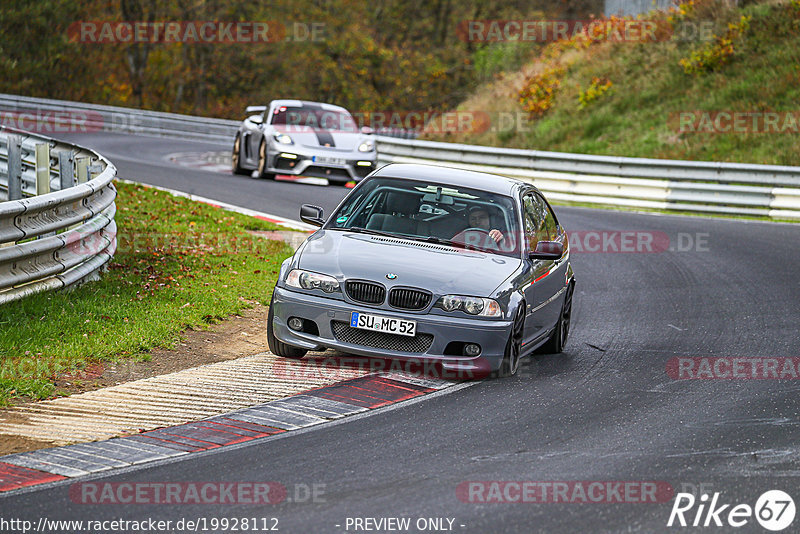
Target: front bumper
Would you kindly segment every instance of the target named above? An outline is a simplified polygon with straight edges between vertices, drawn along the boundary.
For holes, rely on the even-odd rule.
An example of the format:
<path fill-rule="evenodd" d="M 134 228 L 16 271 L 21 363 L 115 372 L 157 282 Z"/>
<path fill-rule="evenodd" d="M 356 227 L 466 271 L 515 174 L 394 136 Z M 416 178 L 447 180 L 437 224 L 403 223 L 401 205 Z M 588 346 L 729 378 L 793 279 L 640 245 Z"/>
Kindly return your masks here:
<path fill-rule="evenodd" d="M 335 299 L 330 299 L 276 287 L 271 305 L 274 309 L 273 331 L 276 338 L 284 343 L 309 350 L 319 350 L 330 348 L 362 356 L 425 363 L 434 362 L 446 370 L 476 376 L 500 369 L 511 327 L 512 321 L 471 319 L 463 317 L 407 313 L 366 307 Z M 412 352 L 383 347 L 369 346 L 343 341 L 341 331 L 342 325 L 338 325 L 339 338 L 334 333 L 334 322 L 349 323 L 352 311 L 413 320 L 417 321 L 417 337 L 427 335 L 433 338 L 428 348 L 422 352 Z M 480 356 L 451 355 L 443 353 L 450 342 L 477 343 L 482 349 Z M 291 330 L 287 325 L 287 321 L 291 316 L 315 322 L 319 334 Z"/>
<path fill-rule="evenodd" d="M 361 153 L 356 151 L 346 152 L 330 152 L 319 150 L 314 150 L 294 145 L 273 145 L 274 152 L 270 153 L 267 172 L 276 174 L 297 175 L 326 178 L 333 181 L 359 181 L 376 168 L 377 154 L 373 152 Z M 325 161 L 327 159 L 334 158 L 341 161 L 335 162 Z"/>

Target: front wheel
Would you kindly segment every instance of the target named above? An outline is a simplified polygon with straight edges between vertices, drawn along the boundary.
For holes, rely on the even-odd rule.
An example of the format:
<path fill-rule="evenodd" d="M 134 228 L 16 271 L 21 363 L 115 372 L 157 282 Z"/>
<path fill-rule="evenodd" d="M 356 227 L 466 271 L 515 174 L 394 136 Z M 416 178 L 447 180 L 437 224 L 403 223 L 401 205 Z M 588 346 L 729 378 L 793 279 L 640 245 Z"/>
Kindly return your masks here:
<path fill-rule="evenodd" d="M 525 307 L 521 305 L 516 314 L 505 350 L 504 357 L 501 363 L 500 369 L 494 375 L 498 377 L 509 377 L 515 375 L 518 371 L 520 364 L 521 352 L 524 328 L 525 312 Z"/>
<path fill-rule="evenodd" d="M 274 336 L 273 323 L 274 315 L 273 311 L 274 307 L 274 293 L 273 298 L 269 308 L 267 327 L 267 339 L 269 348 L 272 353 L 278 356 L 291 359 L 300 359 L 304 357 L 307 351 L 303 349 L 297 348 L 282 342 Z"/>
<path fill-rule="evenodd" d="M 545 354 L 557 354 L 562 352 L 566 343 L 568 338 L 571 320 L 572 301 L 572 297 L 574 289 L 574 282 L 567 287 L 565 300 L 555 329 L 548 340 L 537 352 Z"/>
<path fill-rule="evenodd" d="M 244 175 L 249 174 L 241 165 L 241 138 L 238 134 L 235 139 L 232 151 L 232 173 L 239 175 Z"/>
<path fill-rule="evenodd" d="M 257 173 L 259 178 L 275 179 L 275 174 L 266 172 L 265 171 L 267 168 L 267 157 L 266 142 L 263 138 L 259 147 L 259 156 Z"/>

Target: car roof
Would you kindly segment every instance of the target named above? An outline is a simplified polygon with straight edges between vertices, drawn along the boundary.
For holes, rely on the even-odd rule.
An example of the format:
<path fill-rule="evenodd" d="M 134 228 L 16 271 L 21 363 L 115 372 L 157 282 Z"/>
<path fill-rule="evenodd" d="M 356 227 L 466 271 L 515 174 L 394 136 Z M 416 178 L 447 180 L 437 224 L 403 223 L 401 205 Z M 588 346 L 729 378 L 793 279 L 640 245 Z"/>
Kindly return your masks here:
<path fill-rule="evenodd" d="M 472 171 L 450 167 L 433 165 L 411 164 L 388 164 L 375 172 L 372 176 L 377 177 L 388 177 L 402 179 L 428 181 L 449 185 L 465 187 L 510 196 L 519 188 L 530 185 L 523 181 L 494 174 Z"/>
<path fill-rule="evenodd" d="M 342 111 L 347 112 L 347 110 L 343 107 L 327 103 L 289 99 L 278 99 L 270 102 L 270 106 L 304 107 L 311 108 L 320 108 L 329 111 Z"/>

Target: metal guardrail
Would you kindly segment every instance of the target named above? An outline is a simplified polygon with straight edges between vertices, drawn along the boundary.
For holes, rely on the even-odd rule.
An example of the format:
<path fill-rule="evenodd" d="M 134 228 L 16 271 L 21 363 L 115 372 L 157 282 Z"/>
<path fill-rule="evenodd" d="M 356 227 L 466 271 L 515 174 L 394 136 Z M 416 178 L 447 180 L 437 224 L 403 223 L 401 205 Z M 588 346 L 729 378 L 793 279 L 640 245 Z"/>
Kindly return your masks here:
<path fill-rule="evenodd" d="M 230 120 L 208 118 L 177 114 L 49 99 L 36 98 L 5 94 L 0 94 L 0 110 L 19 122 L 15 123 L 20 129 L 31 130 L 43 133 L 86 132 L 94 132 L 103 131 L 155 136 L 176 137 L 185 139 L 217 141 L 223 139 L 233 141 L 239 122 Z"/>
<path fill-rule="evenodd" d="M 0 127 L 0 305 L 34 293 L 67 287 L 83 281 L 95 278 L 112 257 L 116 249 L 115 199 L 116 190 L 112 182 L 116 175 L 116 168 L 102 156 L 92 151 L 44 137 Z"/>
<path fill-rule="evenodd" d="M 179 114 L 57 100 L 36 98 L 5 94 L 0 94 L 0 113 L 10 115 L 10 120 L 16 120 L 20 129 L 37 131 L 42 133 L 77 132 L 95 132 L 100 131 L 126 133 L 137 135 L 157 136 L 196 140 L 224 141 L 232 144 L 241 121 L 200 117 Z M 417 135 L 412 131 L 395 128 L 381 128 L 378 133 L 385 136 L 407 138 L 412 138 Z M 33 128 L 26 125 L 39 126 Z"/>
<path fill-rule="evenodd" d="M 529 150 L 522 150 L 378 137 L 379 163 L 426 163 L 494 173 L 522 179 L 533 183 L 552 200 L 668 210 L 758 216 L 787 219 L 800 219 L 800 167 L 601 156 Z"/>
<path fill-rule="evenodd" d="M 529 150 L 519 150 L 405 139 L 407 132 L 378 131 L 379 163 L 414 162 L 444 165 L 511 176 L 532 182 L 554 200 L 625 207 L 768 217 L 786 219 L 800 219 L 800 167 L 601 156 Z M 231 142 L 240 122 L 124 108 L 0 94 L 0 112 L 30 113 L 33 122 L 37 114 L 62 113 L 61 122 L 73 131 L 111 131 L 189 139 Z"/>

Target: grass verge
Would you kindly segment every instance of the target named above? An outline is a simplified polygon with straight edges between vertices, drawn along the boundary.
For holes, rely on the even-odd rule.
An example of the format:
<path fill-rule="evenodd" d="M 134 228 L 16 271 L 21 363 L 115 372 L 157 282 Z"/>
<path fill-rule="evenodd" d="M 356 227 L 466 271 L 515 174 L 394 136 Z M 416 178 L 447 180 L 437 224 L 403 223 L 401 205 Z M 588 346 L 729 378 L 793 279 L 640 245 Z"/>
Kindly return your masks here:
<path fill-rule="evenodd" d="M 276 230 L 277 225 L 140 186 L 118 183 L 117 210 L 118 250 L 108 270 L 98 282 L 89 283 L 73 290 L 40 294 L 0 307 L 0 405 L 25 398 L 41 399 L 59 394 L 53 383 L 58 376 L 88 368 L 99 362 L 133 358 L 147 358 L 147 351 L 156 347 L 171 347 L 178 341 L 182 330 L 206 326 L 249 307 L 252 301 L 268 304 L 281 261 L 293 252 L 285 243 L 254 236 L 247 230 Z"/>

